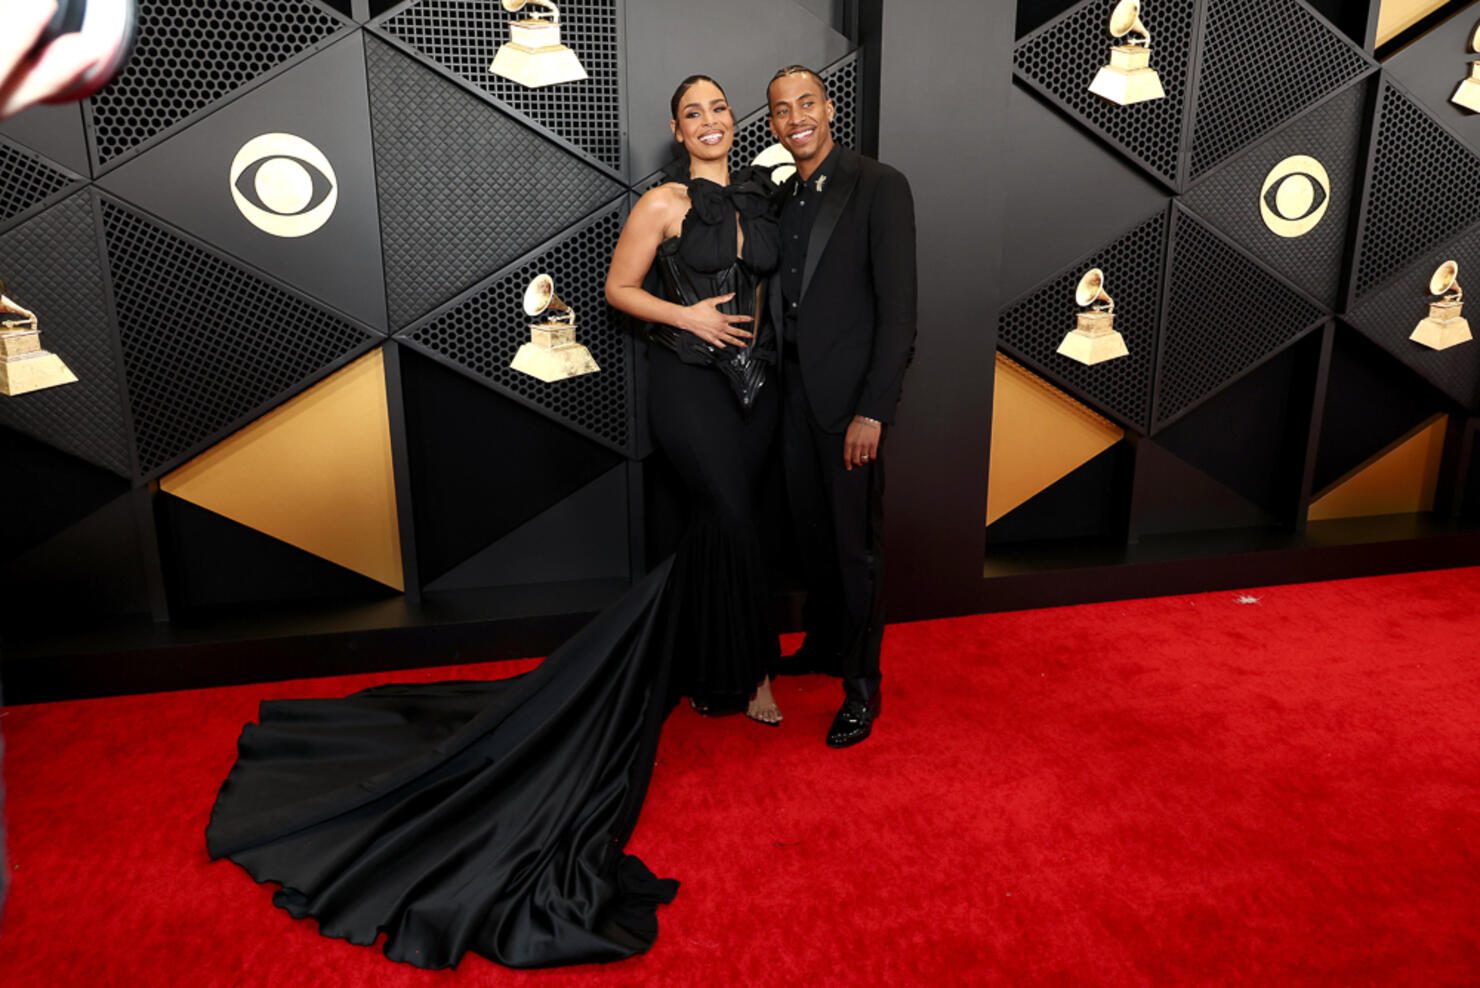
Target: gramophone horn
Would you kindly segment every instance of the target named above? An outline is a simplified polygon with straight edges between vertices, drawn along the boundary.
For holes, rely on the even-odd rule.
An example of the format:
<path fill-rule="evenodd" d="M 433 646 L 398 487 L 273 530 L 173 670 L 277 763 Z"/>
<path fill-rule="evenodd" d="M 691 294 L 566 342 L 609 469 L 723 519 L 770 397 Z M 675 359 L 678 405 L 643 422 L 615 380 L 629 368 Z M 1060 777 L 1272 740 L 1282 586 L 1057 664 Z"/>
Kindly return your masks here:
<path fill-rule="evenodd" d="M 558 10 L 552 0 L 502 0 L 502 5 L 505 10 L 511 13 L 516 13 L 529 4 L 535 4 L 547 8 L 555 17 L 558 22 Z"/>
<path fill-rule="evenodd" d="M 569 322 L 573 322 L 574 318 L 573 310 L 554 293 L 553 278 L 548 274 L 539 274 L 531 282 L 524 293 L 523 308 L 527 315 L 533 317 L 548 313 L 552 319 Z"/>
<path fill-rule="evenodd" d="M 1121 0 L 1113 11 L 1110 21 L 1110 32 L 1114 37 L 1119 38 L 1131 33 L 1149 37 L 1149 33 L 1140 19 L 1140 5 L 1139 0 Z"/>
<path fill-rule="evenodd" d="M 1089 306 L 1099 302 L 1111 303 L 1111 299 L 1103 288 L 1104 275 L 1101 269 L 1093 268 L 1084 274 L 1080 280 L 1076 289 L 1076 303 L 1082 307 Z"/>
<path fill-rule="evenodd" d="M 1458 265 L 1455 261 L 1449 260 L 1442 263 L 1435 271 L 1431 278 L 1429 285 L 1429 292 L 1433 295 L 1442 295 L 1454 288 L 1457 280 Z"/>

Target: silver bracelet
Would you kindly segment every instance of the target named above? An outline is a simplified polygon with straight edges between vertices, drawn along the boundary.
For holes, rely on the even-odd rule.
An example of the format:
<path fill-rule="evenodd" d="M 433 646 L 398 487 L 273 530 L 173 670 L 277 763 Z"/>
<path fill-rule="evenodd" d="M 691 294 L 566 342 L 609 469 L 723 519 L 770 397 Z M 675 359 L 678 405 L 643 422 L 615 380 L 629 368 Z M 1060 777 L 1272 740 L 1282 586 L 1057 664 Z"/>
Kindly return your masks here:
<path fill-rule="evenodd" d="M 881 421 L 864 415 L 856 415 L 855 417 L 862 420 L 864 422 L 878 426 L 882 425 Z"/>

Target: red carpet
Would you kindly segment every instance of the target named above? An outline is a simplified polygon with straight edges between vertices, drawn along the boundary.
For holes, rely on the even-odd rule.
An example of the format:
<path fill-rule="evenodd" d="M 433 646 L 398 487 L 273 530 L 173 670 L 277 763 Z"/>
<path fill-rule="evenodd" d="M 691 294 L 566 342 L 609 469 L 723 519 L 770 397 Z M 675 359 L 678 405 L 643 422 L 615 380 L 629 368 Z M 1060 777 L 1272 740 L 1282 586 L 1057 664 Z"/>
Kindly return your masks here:
<path fill-rule="evenodd" d="M 390 963 L 377 952 L 326 939 L 270 905 L 270 894 L 230 863 L 208 864 L 201 831 L 239 730 L 263 696 L 334 695 L 386 680 L 502 676 L 529 664 L 499 664 L 7 709 L 4 718 L 13 886 L 0 942 L 0 984 L 7 986 L 595 985 L 1318 984 L 1480 984 L 1480 568 L 1253 591 L 1257 604 L 1223 593 L 892 626 L 885 643 L 886 709 L 873 738 L 858 748 L 831 752 L 820 741 L 840 696 L 836 684 L 816 677 L 782 681 L 786 723 L 777 731 L 739 719 L 704 721 L 683 708 L 668 722 L 650 795 L 631 848 L 657 871 L 684 881 L 651 953 L 618 965 L 521 974 L 470 957 L 457 972 L 426 973 Z"/>

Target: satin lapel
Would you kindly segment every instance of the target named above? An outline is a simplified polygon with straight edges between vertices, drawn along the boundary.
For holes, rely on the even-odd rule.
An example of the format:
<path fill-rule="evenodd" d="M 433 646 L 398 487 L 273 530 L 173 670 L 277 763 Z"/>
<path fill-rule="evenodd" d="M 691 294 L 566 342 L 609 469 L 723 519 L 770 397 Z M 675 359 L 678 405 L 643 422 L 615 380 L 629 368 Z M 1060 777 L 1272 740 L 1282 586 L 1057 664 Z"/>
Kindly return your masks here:
<path fill-rule="evenodd" d="M 839 148 L 839 158 L 831 180 L 824 186 L 822 202 L 810 234 L 801 288 L 801 297 L 804 298 L 821 257 L 859 180 L 860 172 L 856 153 L 846 148 Z"/>

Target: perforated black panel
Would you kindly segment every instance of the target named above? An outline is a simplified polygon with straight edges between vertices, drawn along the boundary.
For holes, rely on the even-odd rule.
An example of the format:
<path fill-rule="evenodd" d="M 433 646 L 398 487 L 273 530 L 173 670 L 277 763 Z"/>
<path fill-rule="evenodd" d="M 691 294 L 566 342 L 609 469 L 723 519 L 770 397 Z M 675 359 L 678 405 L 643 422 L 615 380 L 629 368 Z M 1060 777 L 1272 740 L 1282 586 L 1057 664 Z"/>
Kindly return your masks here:
<path fill-rule="evenodd" d="M 1009 305 L 1001 315 L 999 343 L 1004 351 L 1061 387 L 1066 388 L 1140 433 L 1148 430 L 1153 360 L 1156 349 L 1167 219 L 1161 211 L 1125 235 Z M 1075 287 L 1085 271 L 1097 266 L 1105 272 L 1105 287 L 1116 303 L 1115 326 L 1125 340 L 1130 355 L 1088 367 L 1056 353 L 1065 336 L 1076 324 Z"/>
<path fill-rule="evenodd" d="M 141 471 L 149 476 L 217 437 L 249 415 L 287 397 L 329 365 L 369 346 L 372 334 L 326 312 L 138 216 L 110 200 L 103 199 L 104 223 Z"/>
<path fill-rule="evenodd" d="M 1325 20 L 1295 0 L 1208 0 L 1191 154 L 1191 175 L 1196 177 L 1333 90 L 1354 79 L 1370 66 L 1364 55 Z"/>
<path fill-rule="evenodd" d="M 13 298 L 37 313 L 43 346 L 60 356 L 78 378 L 76 383 L 0 400 L 0 423 L 124 477 L 130 473 L 130 459 L 113 322 L 105 296 L 91 191 L 82 190 L 0 237 L 0 271 Z"/>
<path fill-rule="evenodd" d="M 627 212 L 625 195 L 589 221 L 509 270 L 503 271 L 462 300 L 406 331 L 403 338 L 422 348 L 444 356 L 511 395 L 586 434 L 624 451 L 629 445 L 630 372 L 629 367 L 630 339 L 603 298 L 606 268 Z M 557 295 L 572 306 L 578 318 L 577 340 L 590 350 L 601 371 L 549 384 L 508 367 L 522 344 L 530 342 L 529 320 L 521 306 L 527 284 L 540 272 L 553 275 Z"/>
<path fill-rule="evenodd" d="M 102 164 L 148 141 L 166 129 L 200 111 L 339 30 L 346 22 L 308 0 L 140 0 L 138 45 L 129 64 L 117 80 L 91 99 L 96 162 Z"/>
<path fill-rule="evenodd" d="M 1230 381 L 1324 318 L 1326 313 L 1297 294 L 1219 238 L 1187 212 L 1179 209 L 1172 239 L 1171 281 L 1164 346 L 1158 372 L 1156 423 L 1158 429 L 1184 411 L 1209 397 Z"/>
<path fill-rule="evenodd" d="M 1168 184 L 1176 184 L 1195 10 L 1193 0 L 1161 0 L 1147 16 L 1154 47 L 1150 62 L 1160 77 L 1167 98 L 1120 107 L 1088 91 L 1099 68 L 1107 62 L 1113 40 L 1108 33 L 1108 21 L 1115 4 L 1101 0 L 1088 0 L 1023 40 L 1015 49 L 1015 69 L 1023 79 L 1096 130 Z"/>
<path fill-rule="evenodd" d="M 393 327 L 404 327 L 442 303 L 501 268 L 624 191 L 619 184 L 500 111 L 375 38 L 366 37 L 378 188 L 389 309 Z"/>
<path fill-rule="evenodd" d="M 1480 404 L 1480 342 L 1471 341 L 1439 352 L 1408 340 L 1419 321 L 1428 315 L 1428 303 L 1436 298 L 1427 294 L 1429 281 L 1435 269 L 1446 259 L 1458 262 L 1460 285 L 1474 284 L 1480 277 L 1480 228 L 1473 229 L 1419 256 L 1381 286 L 1362 298 L 1347 317 L 1351 325 L 1462 405 L 1474 411 Z M 1480 313 L 1467 297 L 1467 316 L 1473 327 L 1480 328 Z"/>
<path fill-rule="evenodd" d="M 378 23 L 379 27 L 515 110 L 529 117 L 621 175 L 623 163 L 621 139 L 618 12 L 617 0 L 561 0 L 560 7 L 562 42 L 575 52 L 590 78 L 586 80 L 533 89 L 488 72 L 498 47 L 509 39 L 508 22 L 525 15 L 506 13 L 497 2 L 486 0 L 420 0 Z"/>
<path fill-rule="evenodd" d="M 37 155 L 0 138 L 0 230 L 4 229 L 24 213 L 49 198 L 62 192 L 79 180 L 47 163 Z"/>
<path fill-rule="evenodd" d="M 1210 172 L 1182 198 L 1182 202 L 1289 280 L 1329 307 L 1338 307 L 1341 277 L 1343 273 L 1351 205 L 1358 178 L 1359 142 L 1367 88 L 1365 83 L 1353 86 L 1293 121 L 1261 143 Z M 1260 200 L 1266 178 L 1277 164 L 1294 154 L 1315 157 L 1325 168 L 1330 181 L 1323 218 L 1312 231 L 1292 238 L 1277 235 L 1263 222 Z"/>
<path fill-rule="evenodd" d="M 1364 227 L 1355 282 L 1356 295 L 1361 296 L 1414 257 L 1480 220 L 1480 158 L 1391 83 L 1384 84 Z"/>

